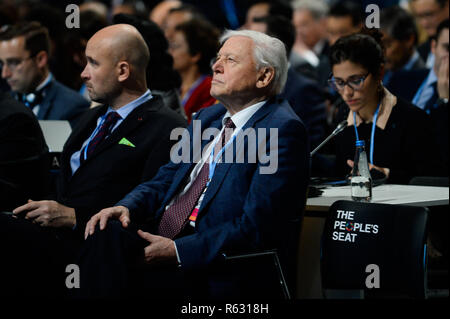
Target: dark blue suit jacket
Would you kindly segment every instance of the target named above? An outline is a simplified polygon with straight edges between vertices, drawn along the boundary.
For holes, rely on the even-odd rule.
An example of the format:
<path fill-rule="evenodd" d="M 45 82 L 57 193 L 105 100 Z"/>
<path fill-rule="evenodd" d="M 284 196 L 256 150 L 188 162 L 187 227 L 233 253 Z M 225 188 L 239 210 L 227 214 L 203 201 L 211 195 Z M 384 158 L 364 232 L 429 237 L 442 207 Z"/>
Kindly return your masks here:
<path fill-rule="evenodd" d="M 68 120 L 73 128 L 80 114 L 89 108 L 90 104 L 85 98 L 75 91 L 65 86 L 53 78 L 47 88 L 39 109 L 37 116 L 39 120 Z"/>
<path fill-rule="evenodd" d="M 194 233 L 175 240 L 182 266 L 186 270 L 198 269 L 208 265 L 225 252 L 236 252 L 277 247 L 285 244 L 288 223 L 293 218 L 298 218 L 305 204 L 307 183 L 309 179 L 308 146 L 306 130 L 303 124 L 285 100 L 273 98 L 258 110 L 249 120 L 243 129 L 254 128 L 258 134 L 263 134 L 269 140 L 269 128 L 278 130 L 278 168 L 274 174 L 261 174 L 260 169 L 263 165 L 258 161 L 254 163 L 222 163 L 218 164 L 199 211 Z M 188 163 L 175 163 L 171 161 L 160 169 L 156 176 L 150 181 L 138 186 L 116 205 L 127 206 L 131 213 L 131 219 L 152 218 L 156 227 L 166 206 L 178 194 L 194 164 Z M 223 105 L 219 104 L 201 110 L 194 119 L 201 120 L 202 130 L 210 127 L 221 128 L 223 115 L 227 112 Z M 190 148 L 192 152 L 192 123 L 188 128 L 190 135 Z M 214 138 L 202 142 L 202 149 Z M 265 153 L 269 155 L 269 145 Z M 271 143 L 272 149 L 277 145 Z"/>
<path fill-rule="evenodd" d="M 310 143 L 312 149 L 320 143 L 324 139 L 326 124 L 326 111 L 325 100 L 323 92 L 319 85 L 314 81 L 298 73 L 293 69 L 289 67 L 287 81 L 283 92 L 282 97 L 286 98 L 295 112 L 305 124 L 307 129 Z"/>
<path fill-rule="evenodd" d="M 393 94 L 398 97 L 401 97 L 407 101 L 412 102 L 416 93 L 428 75 L 428 73 L 431 71 L 427 69 L 421 69 L 417 70 L 410 70 L 406 71 L 402 70 L 394 73 L 386 88 Z"/>

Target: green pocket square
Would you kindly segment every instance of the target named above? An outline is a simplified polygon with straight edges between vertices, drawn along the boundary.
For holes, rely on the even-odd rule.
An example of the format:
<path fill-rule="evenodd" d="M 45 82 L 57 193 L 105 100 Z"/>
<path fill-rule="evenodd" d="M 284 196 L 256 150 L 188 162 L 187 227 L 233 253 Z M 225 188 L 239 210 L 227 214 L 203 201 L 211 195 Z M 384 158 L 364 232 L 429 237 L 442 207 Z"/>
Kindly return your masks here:
<path fill-rule="evenodd" d="M 120 144 L 129 146 L 134 148 L 136 146 L 130 142 L 130 141 L 125 138 L 122 138 L 119 143 Z"/>

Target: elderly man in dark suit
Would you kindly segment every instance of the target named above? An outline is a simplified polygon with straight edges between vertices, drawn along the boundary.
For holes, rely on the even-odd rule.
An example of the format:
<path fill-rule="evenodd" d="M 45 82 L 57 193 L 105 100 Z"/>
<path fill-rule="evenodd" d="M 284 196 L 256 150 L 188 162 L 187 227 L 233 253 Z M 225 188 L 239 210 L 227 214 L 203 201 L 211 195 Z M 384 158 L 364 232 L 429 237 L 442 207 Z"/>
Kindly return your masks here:
<path fill-rule="evenodd" d="M 0 207 L 0 211 L 6 211 L 10 210 L 25 202 L 29 197 L 43 196 L 45 191 L 45 184 L 48 178 L 49 166 L 49 161 L 48 150 L 40 127 L 36 118 L 31 111 L 22 104 L 14 100 L 8 93 L 0 92 Z"/>
<path fill-rule="evenodd" d="M 153 179 L 138 186 L 114 206 L 104 209 L 90 219 L 86 228 L 86 247 L 80 262 L 81 290 L 84 296 L 129 296 L 135 293 L 162 298 L 197 294 L 213 297 L 222 297 L 231 292 L 235 298 L 240 292 L 240 280 L 224 281 L 220 268 L 222 255 L 268 248 L 279 248 L 280 253 L 287 244 L 290 222 L 299 216 L 304 204 L 309 175 L 307 129 L 286 101 L 278 97 L 286 82 L 288 63 L 284 44 L 279 40 L 259 32 L 246 31 L 228 31 L 221 39 L 222 45 L 214 64 L 211 94 L 222 103 L 199 111 L 176 149 L 187 151 L 181 161 L 179 152 L 171 153 L 171 161 L 160 169 Z M 160 268 L 149 270 L 148 265 Z M 263 159 L 268 153 L 271 160 Z"/>
<path fill-rule="evenodd" d="M 15 219 L 8 216 L 0 219 L 0 246 L 6 242 L 15 243 L 15 258 L 5 258 L 17 265 L 21 255 L 26 256 L 28 268 L 30 259 L 35 267 L 50 264 L 45 258 L 50 247 L 56 247 L 49 252 L 56 261 L 48 268 L 55 272 L 50 278 L 59 279 L 54 275 L 64 271 L 65 267 L 77 252 L 87 220 L 102 207 L 113 205 L 138 184 L 153 177 L 159 167 L 168 162 L 171 147 L 175 142 L 170 139 L 171 131 L 176 128 L 185 126 L 185 119 L 164 105 L 160 97 L 153 96 L 147 87 L 145 70 L 149 60 L 149 50 L 140 33 L 131 25 L 119 24 L 99 30 L 89 41 L 86 48 L 87 64 L 81 75 L 85 82 L 92 100 L 104 104 L 86 112 L 64 146 L 61 159 L 61 172 L 57 184 L 55 200 L 31 201 L 13 211 Z M 30 245 L 36 248 L 28 254 L 24 254 L 24 249 L 30 250 Z M 64 286 L 64 279 L 57 283 Z M 27 293 L 39 293 L 39 290 Z"/>
<path fill-rule="evenodd" d="M 10 27 L 0 33 L 0 62 L 2 75 L 12 90 L 14 97 L 32 110 L 39 120 L 68 120 L 74 126 L 79 115 L 89 107 L 89 102 L 78 93 L 62 84 L 55 79 L 49 70 L 49 63 L 50 41 L 47 29 L 36 22 L 27 22 Z"/>

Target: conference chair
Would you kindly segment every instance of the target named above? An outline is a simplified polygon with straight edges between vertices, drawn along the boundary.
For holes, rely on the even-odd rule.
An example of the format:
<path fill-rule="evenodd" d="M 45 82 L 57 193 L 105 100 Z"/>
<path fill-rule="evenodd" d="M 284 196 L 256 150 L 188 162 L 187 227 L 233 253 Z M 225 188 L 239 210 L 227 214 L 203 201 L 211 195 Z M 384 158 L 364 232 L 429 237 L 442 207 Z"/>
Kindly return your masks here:
<path fill-rule="evenodd" d="M 41 128 L 47 145 L 48 145 L 50 158 L 49 179 L 49 184 L 50 192 L 54 192 L 56 185 L 56 180 L 58 175 L 60 171 L 60 159 L 63 148 L 65 143 L 70 135 L 72 131 L 69 121 L 55 120 L 39 120 L 39 124 Z"/>
<path fill-rule="evenodd" d="M 427 276 L 427 247 L 426 243 L 427 233 L 428 209 L 424 207 L 419 207 L 347 201 L 337 201 L 330 207 L 328 216 L 325 223 L 321 247 L 321 264 L 322 286 L 325 298 L 333 298 L 337 299 L 346 298 L 426 298 Z"/>
<path fill-rule="evenodd" d="M 430 212 L 428 230 L 428 247 L 429 251 L 433 257 L 429 257 L 428 270 L 428 295 L 430 298 L 435 297 L 449 297 L 448 263 L 448 226 L 449 222 L 448 213 L 448 205 L 443 206 L 436 206 L 430 207 Z M 444 187 L 449 187 L 449 177 L 421 176 L 416 176 L 411 179 L 409 185 Z"/>
<path fill-rule="evenodd" d="M 238 278 L 241 288 L 239 292 L 233 292 L 230 296 L 249 299 L 259 299 L 280 300 L 284 299 L 289 300 L 291 296 L 280 261 L 278 254 L 276 249 L 246 254 L 234 255 L 230 256 L 223 254 L 224 262 L 228 274 L 241 274 Z"/>
<path fill-rule="evenodd" d="M 285 230 L 286 236 L 284 241 L 280 243 L 274 248 L 261 251 L 253 251 L 236 254 L 223 253 L 222 258 L 219 262 L 217 273 L 214 269 L 209 279 L 214 283 L 210 285 L 210 290 L 207 295 L 213 299 L 231 298 L 249 300 L 288 300 L 292 298 L 296 295 L 296 290 L 298 250 L 302 217 L 298 217 L 288 222 Z"/>

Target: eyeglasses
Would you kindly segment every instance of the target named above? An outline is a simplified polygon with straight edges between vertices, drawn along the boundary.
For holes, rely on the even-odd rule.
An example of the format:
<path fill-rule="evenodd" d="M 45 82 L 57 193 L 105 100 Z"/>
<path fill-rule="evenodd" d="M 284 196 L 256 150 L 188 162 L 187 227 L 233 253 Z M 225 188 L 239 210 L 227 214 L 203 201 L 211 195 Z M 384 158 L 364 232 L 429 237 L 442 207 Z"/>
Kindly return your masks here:
<path fill-rule="evenodd" d="M 5 62 L 0 60 L 0 69 L 4 69 L 2 68 L 6 65 L 11 72 L 13 72 L 25 61 L 29 59 L 31 59 L 35 57 L 35 54 L 25 58 L 14 58 L 6 59 L 6 61 Z"/>
<path fill-rule="evenodd" d="M 354 90 L 357 91 L 361 90 L 363 86 L 365 80 L 368 76 L 370 73 L 365 74 L 367 75 L 356 75 L 349 77 L 346 81 L 339 78 L 335 78 L 333 75 L 328 81 L 328 83 L 337 91 L 343 91 L 346 85 L 347 85 Z"/>

